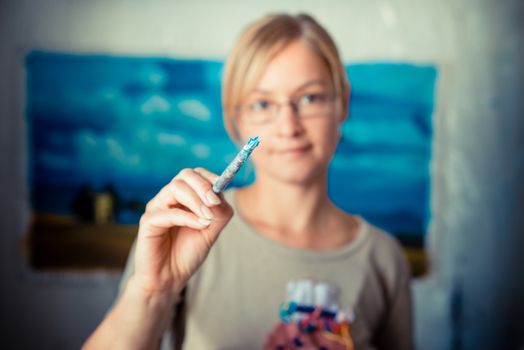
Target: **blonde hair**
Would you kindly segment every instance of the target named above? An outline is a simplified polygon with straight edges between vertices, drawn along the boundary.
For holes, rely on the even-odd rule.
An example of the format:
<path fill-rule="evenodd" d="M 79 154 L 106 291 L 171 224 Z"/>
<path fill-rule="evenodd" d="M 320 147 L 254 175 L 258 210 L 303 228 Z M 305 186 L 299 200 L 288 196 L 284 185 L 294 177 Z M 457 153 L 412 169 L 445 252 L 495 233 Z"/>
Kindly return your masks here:
<path fill-rule="evenodd" d="M 222 91 L 222 101 L 225 127 L 229 134 L 234 140 L 239 140 L 233 120 L 237 117 L 237 108 L 247 96 L 255 87 L 270 61 L 282 50 L 292 42 L 302 40 L 310 46 L 320 57 L 325 63 L 331 77 L 334 93 L 344 98 L 342 103 L 348 103 L 346 97 L 349 93 L 349 84 L 344 66 L 341 61 L 336 45 L 325 29 L 309 15 L 301 14 L 294 16 L 283 14 L 275 14 L 266 16 L 247 27 L 230 52 L 224 68 Z"/>

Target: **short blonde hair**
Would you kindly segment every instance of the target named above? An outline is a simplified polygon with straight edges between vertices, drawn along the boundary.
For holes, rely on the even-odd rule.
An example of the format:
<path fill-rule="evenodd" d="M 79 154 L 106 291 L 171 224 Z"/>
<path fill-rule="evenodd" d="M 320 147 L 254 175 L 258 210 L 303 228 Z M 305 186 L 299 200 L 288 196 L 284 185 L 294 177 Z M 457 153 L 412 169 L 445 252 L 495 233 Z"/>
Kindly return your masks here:
<path fill-rule="evenodd" d="M 239 140 L 233 120 L 237 117 L 237 108 L 247 96 L 255 87 L 270 61 L 282 50 L 292 42 L 302 40 L 310 46 L 324 61 L 331 76 L 334 92 L 344 98 L 342 103 L 349 103 L 345 97 L 349 94 L 349 85 L 346 72 L 339 56 L 338 50 L 333 40 L 324 28 L 309 15 L 301 14 L 295 16 L 284 14 L 275 14 L 266 16 L 247 27 L 230 52 L 225 65 L 223 77 L 222 92 L 222 101 L 225 127 L 229 134 L 234 140 Z"/>

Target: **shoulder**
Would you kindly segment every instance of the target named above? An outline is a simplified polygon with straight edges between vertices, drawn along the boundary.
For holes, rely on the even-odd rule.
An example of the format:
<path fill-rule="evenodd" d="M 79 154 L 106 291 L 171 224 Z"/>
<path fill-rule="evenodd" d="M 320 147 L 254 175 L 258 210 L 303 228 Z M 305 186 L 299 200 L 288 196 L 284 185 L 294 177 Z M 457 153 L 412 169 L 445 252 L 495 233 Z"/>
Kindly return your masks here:
<path fill-rule="evenodd" d="M 369 223 L 365 222 L 368 227 L 370 240 L 370 249 L 369 253 L 370 262 L 374 268 L 378 270 L 385 280 L 386 284 L 391 286 L 397 284 L 398 282 L 409 278 L 410 274 L 410 270 L 405 253 L 397 238 L 383 230 Z"/>
<path fill-rule="evenodd" d="M 403 249 L 398 239 L 391 234 L 367 222 L 365 222 L 368 228 L 372 246 L 371 245 L 372 250 L 377 256 L 377 257 L 390 262 L 393 260 L 398 263 L 401 263 L 404 259 L 405 261 Z"/>

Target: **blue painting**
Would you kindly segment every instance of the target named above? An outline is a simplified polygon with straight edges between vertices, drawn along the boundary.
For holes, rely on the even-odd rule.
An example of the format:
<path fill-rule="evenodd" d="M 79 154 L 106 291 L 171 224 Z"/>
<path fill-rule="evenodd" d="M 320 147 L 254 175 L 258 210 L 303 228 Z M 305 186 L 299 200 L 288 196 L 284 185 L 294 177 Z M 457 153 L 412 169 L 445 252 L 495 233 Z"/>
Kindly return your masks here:
<path fill-rule="evenodd" d="M 110 220 L 120 224 L 137 224 L 146 202 L 182 168 L 202 166 L 220 174 L 238 150 L 229 139 L 223 127 L 220 92 L 223 62 L 204 60 L 185 60 L 151 57 L 124 57 L 33 52 L 25 58 L 29 152 L 29 180 L 33 210 L 38 213 L 49 213 L 89 220 L 95 215 L 86 203 L 96 195 L 109 194 L 112 199 Z M 397 235 L 424 236 L 429 218 L 429 193 L 434 91 L 437 72 L 434 66 L 393 63 L 366 63 L 346 65 L 352 86 L 349 118 L 343 126 L 343 138 L 330 168 L 329 187 L 330 197 L 343 209 L 363 216 L 373 223 Z M 243 186 L 253 180 L 252 167 L 248 166 L 234 179 L 233 186 Z"/>

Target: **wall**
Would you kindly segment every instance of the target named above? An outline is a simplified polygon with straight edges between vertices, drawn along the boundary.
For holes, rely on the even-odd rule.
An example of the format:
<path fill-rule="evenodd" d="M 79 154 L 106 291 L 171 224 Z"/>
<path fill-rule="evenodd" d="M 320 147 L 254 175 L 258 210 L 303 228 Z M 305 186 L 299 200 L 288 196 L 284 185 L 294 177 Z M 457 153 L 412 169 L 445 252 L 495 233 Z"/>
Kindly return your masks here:
<path fill-rule="evenodd" d="M 524 190 L 523 185 L 523 92 L 523 6 L 518 0 L 506 1 L 399 1 L 288 1 L 284 4 L 276 0 L 252 3 L 239 0 L 219 1 L 153 1 L 146 3 L 137 1 L 3 0 L 0 4 L 0 195 L 2 201 L 0 215 L 0 272 L 4 282 L 0 288 L 3 342 L 22 348 L 61 349 L 77 348 L 103 317 L 114 296 L 118 275 L 94 273 L 82 278 L 29 272 L 24 266 L 20 240 L 26 229 L 29 216 L 28 191 L 25 181 L 25 126 L 23 116 L 23 74 L 21 61 L 25 52 L 31 49 L 188 57 L 223 58 L 242 27 L 252 20 L 269 11 L 309 11 L 334 35 L 345 61 L 376 59 L 399 60 L 437 64 L 441 72 L 435 121 L 434 159 L 432 165 L 432 219 L 427 245 L 432 255 L 432 272 L 426 279 L 414 281 L 418 348 L 423 349 L 522 348 L 521 324 L 515 321 L 522 309 L 516 298 L 524 292 L 523 281 L 515 267 L 522 266 Z"/>

